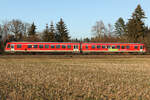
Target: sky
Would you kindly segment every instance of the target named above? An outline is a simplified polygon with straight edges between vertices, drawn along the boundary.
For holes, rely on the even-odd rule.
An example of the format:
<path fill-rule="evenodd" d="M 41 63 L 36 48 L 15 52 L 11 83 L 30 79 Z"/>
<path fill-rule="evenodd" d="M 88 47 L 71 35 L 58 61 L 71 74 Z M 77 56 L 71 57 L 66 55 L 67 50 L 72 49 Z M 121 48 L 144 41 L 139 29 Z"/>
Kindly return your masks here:
<path fill-rule="evenodd" d="M 36 25 L 38 30 L 36 31 L 41 31 L 45 28 L 46 24 L 50 24 L 51 20 L 53 23 L 57 23 L 62 17 L 66 24 L 69 31 L 69 35 L 73 38 L 81 38 L 90 37 L 93 35 L 92 34 L 91 30 L 93 25 L 95 25 L 96 21 L 98 21 L 102 20 L 106 25 L 109 23 L 113 25 L 119 17 L 122 17 L 127 23 L 127 21 L 131 16 L 138 4 L 140 4 L 142 7 L 145 13 L 147 18 L 145 21 L 146 25 L 150 26 L 150 8 L 149 3 L 150 5 L 150 0 L 0 0 L 0 22 L 10 21 L 10 20 L 14 19 L 18 19 L 23 21 L 24 22 L 32 23 L 33 21 Z"/>

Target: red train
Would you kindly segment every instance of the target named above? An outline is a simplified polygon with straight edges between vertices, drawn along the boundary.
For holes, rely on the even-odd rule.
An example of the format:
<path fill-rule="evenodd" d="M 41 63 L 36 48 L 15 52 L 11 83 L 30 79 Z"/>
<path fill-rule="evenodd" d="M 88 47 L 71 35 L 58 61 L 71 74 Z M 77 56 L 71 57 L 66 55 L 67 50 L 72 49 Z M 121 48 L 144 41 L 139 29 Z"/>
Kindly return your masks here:
<path fill-rule="evenodd" d="M 138 53 L 142 53 L 146 52 L 146 48 L 145 48 L 144 44 L 136 43 L 79 43 L 63 42 L 9 42 L 6 44 L 5 51 L 6 52 L 12 53 L 17 52 L 62 52 L 79 53 L 89 53 L 94 52 L 92 53 L 99 52 L 128 52 L 132 53 L 134 52 Z"/>

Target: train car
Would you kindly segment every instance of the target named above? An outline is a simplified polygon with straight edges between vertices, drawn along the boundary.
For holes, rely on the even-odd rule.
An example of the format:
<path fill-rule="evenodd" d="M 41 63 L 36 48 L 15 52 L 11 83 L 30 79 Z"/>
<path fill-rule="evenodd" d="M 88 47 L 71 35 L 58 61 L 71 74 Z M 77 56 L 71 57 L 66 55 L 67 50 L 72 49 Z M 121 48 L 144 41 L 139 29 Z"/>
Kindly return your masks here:
<path fill-rule="evenodd" d="M 134 53 L 132 52 L 138 53 L 142 53 L 146 52 L 146 48 L 145 48 L 144 44 L 136 43 L 82 43 L 82 52 L 84 53 L 99 52 L 125 52 Z"/>
<path fill-rule="evenodd" d="M 79 53 L 80 51 L 80 43 L 71 43 L 67 42 L 69 43 L 62 42 L 58 43 L 60 42 L 9 42 L 6 44 L 5 51 L 6 52 L 12 53 L 19 52 L 64 52 Z"/>
<path fill-rule="evenodd" d="M 62 52 L 79 53 L 96 53 L 100 52 L 102 53 L 107 52 L 112 53 L 116 52 L 120 53 L 120 52 L 137 53 L 144 53 L 146 52 L 146 48 L 145 48 L 144 44 L 136 43 L 80 43 L 58 42 L 8 42 L 5 48 L 5 52 L 13 53 L 18 52 L 51 52 L 58 53 Z"/>

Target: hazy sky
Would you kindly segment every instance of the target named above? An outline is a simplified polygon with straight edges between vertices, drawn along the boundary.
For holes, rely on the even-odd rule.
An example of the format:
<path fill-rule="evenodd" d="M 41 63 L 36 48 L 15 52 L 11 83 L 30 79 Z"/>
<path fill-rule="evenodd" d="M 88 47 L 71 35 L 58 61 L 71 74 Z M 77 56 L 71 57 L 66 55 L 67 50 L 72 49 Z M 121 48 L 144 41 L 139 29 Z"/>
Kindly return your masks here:
<path fill-rule="evenodd" d="M 31 23 L 34 21 L 37 26 L 39 32 L 40 31 L 44 29 L 46 24 L 51 22 L 52 21 L 55 23 L 59 21 L 60 18 L 63 18 L 69 30 L 71 36 L 73 37 L 77 37 L 82 38 L 87 36 L 90 37 L 91 35 L 91 28 L 95 23 L 96 21 L 101 20 L 106 24 L 110 23 L 113 25 L 119 17 L 123 17 L 125 21 L 130 18 L 132 13 L 139 3 L 141 5 L 145 12 L 148 18 L 145 22 L 147 23 L 145 24 L 150 26 L 150 0 L 0 0 L 0 20 L 1 22 L 6 20 L 19 19 L 23 21 Z"/>

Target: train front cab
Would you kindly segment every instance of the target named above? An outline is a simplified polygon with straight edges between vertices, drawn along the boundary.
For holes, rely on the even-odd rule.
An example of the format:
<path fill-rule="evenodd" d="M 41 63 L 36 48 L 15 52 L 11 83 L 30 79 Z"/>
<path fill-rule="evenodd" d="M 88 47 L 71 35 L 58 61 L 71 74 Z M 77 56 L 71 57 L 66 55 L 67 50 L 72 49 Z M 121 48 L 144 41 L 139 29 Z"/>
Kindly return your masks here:
<path fill-rule="evenodd" d="M 16 45 L 18 44 L 14 43 L 7 43 L 5 48 L 5 52 L 9 53 L 13 53 L 17 52 L 17 48 Z"/>
<path fill-rule="evenodd" d="M 14 52 L 15 50 L 15 44 L 13 44 L 7 43 L 5 48 L 5 52 Z"/>

